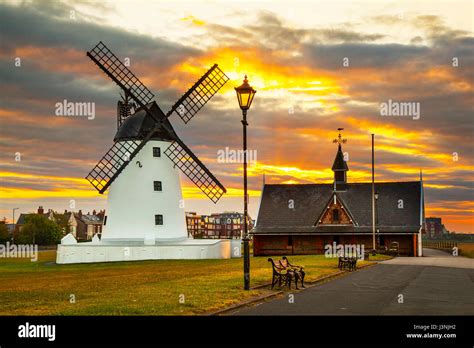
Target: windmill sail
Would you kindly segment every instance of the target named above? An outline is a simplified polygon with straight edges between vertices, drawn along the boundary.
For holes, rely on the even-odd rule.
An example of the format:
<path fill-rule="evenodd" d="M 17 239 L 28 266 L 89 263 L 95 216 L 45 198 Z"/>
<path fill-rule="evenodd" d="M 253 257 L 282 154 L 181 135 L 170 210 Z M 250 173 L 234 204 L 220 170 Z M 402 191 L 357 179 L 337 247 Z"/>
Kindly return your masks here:
<path fill-rule="evenodd" d="M 167 114 L 168 117 L 175 113 L 182 119 L 185 124 L 189 122 L 202 107 L 222 88 L 229 79 L 216 63 L 176 102 Z"/>
<path fill-rule="evenodd" d="M 113 52 L 109 50 L 107 46 L 100 41 L 87 55 L 92 61 L 124 91 L 126 98 L 131 97 L 137 104 L 146 109 L 146 105 L 154 98 L 154 94 L 125 66 Z M 102 194 L 145 144 L 142 140 L 130 141 L 116 142 L 107 152 L 85 178 Z M 150 115 L 157 121 L 156 116 Z M 118 105 L 119 110 L 122 105 Z"/>
<path fill-rule="evenodd" d="M 121 171 L 130 161 L 134 156 L 143 146 L 143 141 L 137 140 L 131 141 L 116 142 L 107 152 L 85 178 L 101 193 L 103 193 Z"/>
<path fill-rule="evenodd" d="M 155 102 L 150 103 L 154 96 L 152 92 L 100 41 L 87 55 L 108 76 L 122 89 L 127 97 L 131 97 L 143 111 L 153 119 L 154 126 L 138 137 L 134 137 L 133 140 L 117 141 L 113 145 L 85 178 L 101 193 L 104 192 L 152 137 L 159 132 L 165 132 L 173 143 L 166 149 L 165 153 L 174 164 L 198 187 L 199 187 L 215 204 L 226 191 L 226 189 L 179 138 L 168 121 L 168 117 L 175 112 L 187 123 L 222 87 L 228 80 L 227 76 L 220 70 L 216 64 L 208 71 L 177 101 L 169 112 L 165 115 Z M 123 105 L 118 105 L 119 112 L 123 111 Z M 132 117 L 128 113 L 124 118 Z"/>
<path fill-rule="evenodd" d="M 222 195 L 226 192 L 225 188 L 204 165 L 197 157 L 180 139 L 172 143 L 165 151 L 165 153 L 172 162 L 205 194 L 215 203 L 219 200 Z"/>
<path fill-rule="evenodd" d="M 107 46 L 100 41 L 90 52 L 87 52 L 87 56 L 97 64 L 102 71 L 103 71 L 124 90 L 125 94 L 131 96 L 142 108 L 154 98 L 154 94 L 129 70 L 119 59 L 114 53 L 109 50 Z"/>

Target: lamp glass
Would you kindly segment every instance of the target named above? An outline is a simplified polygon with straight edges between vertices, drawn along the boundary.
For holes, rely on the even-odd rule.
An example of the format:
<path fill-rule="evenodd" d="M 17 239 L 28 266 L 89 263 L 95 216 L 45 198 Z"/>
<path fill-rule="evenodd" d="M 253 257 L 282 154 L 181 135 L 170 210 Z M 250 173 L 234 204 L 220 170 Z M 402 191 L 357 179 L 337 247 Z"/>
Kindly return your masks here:
<path fill-rule="evenodd" d="M 256 92 L 248 83 L 247 77 L 246 75 L 242 85 L 240 86 L 235 88 L 240 108 L 243 110 L 248 110 L 250 107 Z"/>

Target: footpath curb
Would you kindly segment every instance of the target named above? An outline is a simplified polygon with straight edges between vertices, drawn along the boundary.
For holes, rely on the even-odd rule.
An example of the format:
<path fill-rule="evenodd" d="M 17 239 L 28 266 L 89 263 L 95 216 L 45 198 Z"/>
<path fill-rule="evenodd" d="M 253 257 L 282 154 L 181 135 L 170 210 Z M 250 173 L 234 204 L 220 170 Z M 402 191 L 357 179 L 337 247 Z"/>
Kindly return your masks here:
<path fill-rule="evenodd" d="M 275 297 L 285 292 L 284 290 L 280 290 L 273 293 L 265 295 L 260 296 L 255 298 L 251 298 L 245 301 L 239 303 L 227 308 L 219 310 L 215 312 L 207 314 L 209 316 L 215 316 L 224 314 L 246 306 L 250 304 L 256 303 L 270 298 Z M 308 282 L 304 283 L 307 284 L 311 287 L 321 284 L 344 275 L 353 273 L 353 272 L 343 271 L 339 271 L 339 272 L 324 276 L 313 281 Z M 374 266 L 374 265 L 378 264 L 378 261 L 372 263 L 360 266 L 354 272 L 356 272 L 361 269 Z M 270 287 L 272 283 L 267 283 L 251 288 L 252 290 L 260 289 L 266 287 Z M 295 290 L 293 291 L 301 291 L 305 289 Z"/>
<path fill-rule="evenodd" d="M 221 315 L 225 313 L 226 313 L 253 303 L 259 302 L 268 298 L 276 297 L 278 295 L 283 294 L 283 290 L 281 290 L 274 293 L 269 294 L 260 296 L 256 298 L 250 298 L 250 299 L 227 308 L 208 314 L 210 316 Z M 256 288 L 251 288 L 254 289 Z"/>

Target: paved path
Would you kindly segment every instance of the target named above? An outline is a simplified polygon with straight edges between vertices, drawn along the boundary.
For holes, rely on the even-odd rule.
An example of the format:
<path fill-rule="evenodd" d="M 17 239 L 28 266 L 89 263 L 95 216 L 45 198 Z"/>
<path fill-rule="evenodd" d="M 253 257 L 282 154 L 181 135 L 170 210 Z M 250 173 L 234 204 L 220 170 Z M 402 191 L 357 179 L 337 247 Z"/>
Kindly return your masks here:
<path fill-rule="evenodd" d="M 424 257 L 401 257 L 395 258 L 391 260 L 385 261 L 384 264 L 399 265 L 429 266 L 447 267 L 460 268 L 474 268 L 474 259 L 465 257 L 454 257 L 449 253 L 445 251 L 433 249 L 428 249 L 424 248 L 423 253 Z"/>
<path fill-rule="evenodd" d="M 336 279 L 327 283 L 309 288 L 303 291 L 294 293 L 294 303 L 289 302 L 289 292 L 282 298 L 241 309 L 233 314 L 238 315 L 390 315 L 474 315 L 474 260 L 458 256 L 454 257 L 442 251 L 424 249 L 425 258 L 399 257 Z M 399 295 L 403 295 L 403 303 L 399 303 Z"/>

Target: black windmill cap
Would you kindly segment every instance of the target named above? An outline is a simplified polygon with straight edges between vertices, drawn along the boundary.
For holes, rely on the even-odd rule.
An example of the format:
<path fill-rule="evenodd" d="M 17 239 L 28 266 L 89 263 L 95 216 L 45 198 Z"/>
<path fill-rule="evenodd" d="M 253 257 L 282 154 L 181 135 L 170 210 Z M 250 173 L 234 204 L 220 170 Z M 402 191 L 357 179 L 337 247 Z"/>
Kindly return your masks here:
<path fill-rule="evenodd" d="M 126 118 L 117 132 L 114 138 L 114 142 L 128 140 L 141 140 L 152 130 L 156 123 L 154 119 L 142 108 L 139 108 L 134 114 Z M 161 125 L 151 138 L 151 140 L 161 140 L 170 141 L 174 140 L 174 135 L 165 129 L 166 128 Z M 163 114 L 161 110 L 155 102 L 151 102 L 145 106 L 155 115 L 162 115 L 161 120 L 162 124 L 166 124 L 167 128 L 173 130 L 173 129 L 169 121 Z"/>

